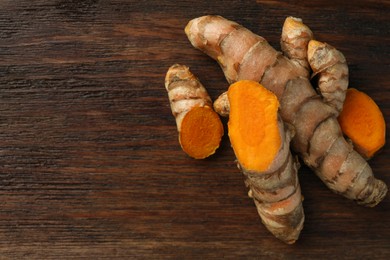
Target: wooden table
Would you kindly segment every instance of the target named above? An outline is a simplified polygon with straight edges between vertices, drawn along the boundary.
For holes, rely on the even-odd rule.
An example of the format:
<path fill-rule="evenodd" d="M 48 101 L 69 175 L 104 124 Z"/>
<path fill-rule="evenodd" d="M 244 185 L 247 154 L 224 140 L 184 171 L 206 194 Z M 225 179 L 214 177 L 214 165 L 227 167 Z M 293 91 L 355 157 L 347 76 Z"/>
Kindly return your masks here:
<path fill-rule="evenodd" d="M 304 165 L 299 173 L 304 199 L 306 219 L 300 240 L 295 245 L 285 245 L 274 238 L 261 223 L 252 200 L 248 198 L 242 175 L 237 169 L 227 135 L 223 139 L 221 147 L 214 156 L 205 160 L 194 160 L 185 155 L 179 147 L 175 121 L 171 114 L 163 79 L 168 67 L 175 63 L 187 64 L 207 87 L 213 99 L 228 87 L 218 64 L 191 46 L 182 30 L 190 19 L 207 14 L 219 14 L 240 23 L 265 37 L 275 48 L 279 48 L 279 37 L 284 19 L 290 15 L 303 18 L 315 33 L 316 38 L 334 45 L 345 54 L 350 67 L 350 86 L 366 92 L 374 99 L 382 110 L 389 126 L 390 119 L 389 70 L 390 60 L 389 1 L 252 1 L 180 1 L 16 0 L 1 0 L 0 5 L 0 259 L 46 259 L 83 258 L 158 259 L 162 258 L 191 259 L 227 258 L 232 259 L 390 259 L 390 195 L 376 208 L 365 208 L 334 194 Z M 379 155 L 370 161 L 376 176 L 390 185 L 390 150 L 388 144 Z"/>

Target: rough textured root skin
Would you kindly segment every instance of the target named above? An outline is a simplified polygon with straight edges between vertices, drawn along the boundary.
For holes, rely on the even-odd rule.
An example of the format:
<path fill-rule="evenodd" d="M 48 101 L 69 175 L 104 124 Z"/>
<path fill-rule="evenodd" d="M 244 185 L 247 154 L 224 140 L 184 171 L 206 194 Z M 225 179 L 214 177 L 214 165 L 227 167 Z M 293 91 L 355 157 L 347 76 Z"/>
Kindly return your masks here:
<path fill-rule="evenodd" d="M 223 133 L 223 126 L 218 115 L 212 109 L 212 101 L 205 88 L 196 77 L 192 74 L 187 66 L 176 64 L 169 68 L 165 80 L 165 87 L 167 91 L 172 113 L 176 120 L 176 123 L 179 134 L 179 142 L 184 152 L 196 159 L 202 159 L 214 154 L 220 143 Z"/>
<path fill-rule="evenodd" d="M 315 96 L 306 100 L 300 107 L 296 114 L 292 123 L 295 127 L 296 135 L 292 142 L 294 149 L 299 153 L 305 156 L 309 152 L 309 147 L 313 145 L 310 141 L 313 135 L 316 128 L 320 125 L 327 119 L 331 116 L 335 120 L 334 116 L 335 112 L 333 108 L 323 103 L 320 98 Z"/>
<path fill-rule="evenodd" d="M 238 158 L 238 166 L 245 177 L 245 184 L 249 189 L 248 196 L 253 198 L 259 215 L 263 223 L 266 227 L 275 237 L 288 244 L 294 243 L 298 238 L 303 227 L 304 219 L 304 213 L 302 205 L 302 197 L 297 173 L 299 166 L 297 159 L 291 155 L 289 144 L 293 133 L 289 128 L 285 128 L 283 121 L 277 114 L 277 109 L 274 111 L 275 115 L 277 133 L 281 139 L 278 150 L 272 161 L 265 170 L 258 170 L 255 168 L 248 169 L 244 167 L 244 162 L 240 162 Z M 246 93 L 242 88 L 247 88 L 241 81 L 234 84 L 229 88 L 228 97 L 232 105 L 229 120 L 229 135 L 235 154 L 240 149 L 252 151 L 251 144 L 240 144 L 234 140 L 235 136 L 231 134 L 234 128 L 246 133 L 246 128 L 243 124 L 239 124 L 240 117 L 238 112 L 241 108 L 242 116 L 257 110 L 252 110 L 253 103 L 247 102 L 247 106 L 243 107 L 241 103 L 236 100 L 243 97 L 238 95 L 236 91 L 231 94 L 234 87 L 243 93 L 249 94 L 253 94 L 253 92 Z M 263 160 L 262 153 L 255 152 L 257 160 Z M 264 143 L 265 149 L 270 146 Z M 264 102 L 270 102 L 268 97 Z M 272 132 L 271 128 L 265 134 Z M 277 102 L 275 95 L 271 94 L 274 98 Z M 262 130 L 257 128 L 256 132 Z M 254 86 L 247 86 L 248 89 Z M 270 111 L 268 108 L 263 111 Z M 260 84 L 253 82 L 252 84 Z M 261 124 L 258 128 L 262 128 Z M 276 140 L 272 137 L 271 140 Z M 248 158 L 245 155 L 244 159 Z"/>
<path fill-rule="evenodd" d="M 242 60 L 225 59 L 225 53 L 234 53 L 235 45 L 221 44 L 226 36 L 219 33 L 224 30 L 207 31 L 202 35 L 197 34 L 198 30 L 192 25 L 201 23 L 205 20 L 211 21 L 212 17 L 206 16 L 194 19 L 191 27 L 186 32 L 193 46 L 204 51 L 210 46 L 207 35 L 220 39 L 219 46 L 212 46 L 211 49 L 218 50 L 218 60 L 230 60 L 230 64 L 224 64 L 223 69 L 229 71 L 228 76 L 232 70 L 237 72 L 237 79 L 243 79 L 259 81 L 264 86 L 276 94 L 280 102 L 280 115 L 284 121 L 294 126 L 296 133 L 293 139 L 292 148 L 299 153 L 304 162 L 308 164 L 331 190 L 366 206 L 374 206 L 386 196 L 387 188 L 383 182 L 376 180 L 369 165 L 364 166 L 366 173 L 361 175 L 362 165 L 349 163 L 352 159 L 358 157 L 359 161 L 364 160 L 352 148 L 344 138 L 336 118 L 337 110 L 324 102 L 318 99 L 318 95 L 314 90 L 307 76 L 307 72 L 303 67 L 281 55 L 262 39 L 248 49 Z M 221 28 L 231 27 L 233 22 L 219 18 L 214 26 L 215 29 L 218 23 Z M 344 178 L 337 177 L 337 172 L 350 175 Z M 323 143 L 319 140 L 319 135 L 328 137 Z M 346 179 L 351 180 L 346 191 L 344 183 Z M 243 33 L 254 34 L 248 30 L 240 30 Z M 244 36 L 239 37 L 255 39 L 255 36 Z M 318 108 L 321 117 L 317 117 L 315 112 Z M 313 107 L 313 100 L 317 100 L 318 105 Z M 320 149 L 318 143 L 328 146 Z M 235 78 L 227 78 L 230 83 Z M 327 163 L 336 160 L 337 164 Z M 373 184 L 369 184 L 366 180 L 370 179 Z M 242 28 L 235 23 L 235 28 Z M 244 51 L 240 50 L 240 57 Z M 208 44 L 202 46 L 202 42 Z M 329 179 L 333 182 L 324 181 Z M 230 38 L 231 43 L 235 42 Z M 193 39 L 203 39 L 201 41 Z M 366 186 L 362 187 L 363 182 Z"/>
<path fill-rule="evenodd" d="M 226 22 L 224 18 L 220 16 L 215 16 L 211 15 L 209 16 L 205 16 L 204 19 L 197 19 L 191 20 L 185 28 L 185 32 L 189 38 L 191 42 L 192 42 L 208 55 L 214 59 L 218 61 L 218 57 L 222 54 L 219 46 L 224 38 L 231 32 L 235 30 L 241 26 L 236 23 L 232 21 Z M 213 32 L 218 30 L 218 34 L 208 34 L 208 32 Z M 204 37 L 197 37 L 201 35 Z"/>
<path fill-rule="evenodd" d="M 373 99 L 364 93 L 353 88 L 349 88 L 347 91 L 346 99 L 344 103 L 343 109 L 338 118 L 342 131 L 352 142 L 357 152 L 363 156 L 367 160 L 371 158 L 385 145 L 386 139 L 386 124 L 382 112 Z"/>
<path fill-rule="evenodd" d="M 206 90 L 203 86 L 197 79 L 190 71 L 188 67 L 183 65 L 175 64 L 170 67 L 166 75 L 165 82 L 165 86 L 167 91 L 172 113 L 176 120 L 177 125 L 179 130 L 181 127 L 181 123 L 184 115 L 192 108 L 196 106 L 211 106 L 212 102 Z"/>
<path fill-rule="evenodd" d="M 235 62 L 247 59 L 246 55 L 246 51 L 252 44 L 255 48 L 259 44 L 261 49 L 267 48 L 271 49 L 271 54 L 274 54 L 272 47 L 260 36 L 250 33 L 250 31 L 238 24 L 232 21 L 229 21 L 220 16 L 204 16 L 203 19 L 193 19 L 186 25 L 185 32 L 193 45 L 217 61 L 225 73 L 225 76 L 229 83 L 232 83 L 240 79 L 238 74 L 240 62 Z M 234 53 L 226 54 L 230 49 L 231 43 L 240 47 L 233 52 Z M 253 62 L 250 58 L 247 62 Z M 238 34 L 244 37 L 237 37 Z M 262 42 L 265 46 L 260 46 Z M 233 61 L 233 66 L 230 65 Z M 216 34 L 213 32 L 219 32 Z M 257 81 L 259 80 L 251 79 Z"/>
<path fill-rule="evenodd" d="M 345 98 L 347 88 L 349 83 L 348 76 L 349 75 L 348 68 L 344 55 L 339 51 L 333 47 L 325 43 L 313 40 L 311 40 L 308 45 L 308 60 L 313 71 L 313 77 L 318 75 L 318 88 L 325 102 L 336 108 L 338 112 L 341 112 Z"/>
<path fill-rule="evenodd" d="M 292 156 L 289 150 L 290 134 L 291 133 L 287 132 L 283 138 L 283 145 L 278 154 L 272 169 L 265 172 L 258 172 L 248 171 L 240 165 L 238 165 L 245 177 L 245 181 L 246 185 L 249 189 L 248 195 L 253 198 L 259 215 L 263 223 L 272 234 L 279 239 L 288 244 L 292 244 L 298 239 L 304 223 L 304 212 L 302 204 L 303 199 L 301 192 L 297 174 L 299 167 L 298 160 Z M 280 119 L 281 131 L 283 130 L 282 122 Z"/>
<path fill-rule="evenodd" d="M 239 65 L 236 65 L 237 75 L 237 80 L 243 80 L 248 79 L 260 82 L 265 71 L 276 62 L 277 59 L 280 55 L 280 53 L 276 51 L 273 47 L 269 45 L 267 41 L 263 40 L 257 43 L 251 48 L 250 48 L 242 61 Z"/>
<path fill-rule="evenodd" d="M 317 95 L 315 91 L 311 86 L 310 81 L 305 77 L 298 77 L 288 81 L 284 89 L 283 95 L 282 95 L 280 100 L 281 106 L 284 110 L 281 110 L 281 115 L 284 121 L 288 123 L 293 124 L 297 113 L 304 103 L 311 99 L 315 98 Z"/>
<path fill-rule="evenodd" d="M 323 158 L 317 170 L 318 170 L 317 174 L 330 189 L 350 199 L 356 200 L 358 204 L 369 207 L 374 207 L 385 197 L 388 190 L 386 184 L 382 181 L 374 178 L 372 171 L 366 160 L 360 156 L 344 138 L 341 136 L 335 140 L 328 149 L 328 155 Z M 326 171 L 322 170 L 326 167 Z"/>
<path fill-rule="evenodd" d="M 313 34 L 309 27 L 302 23 L 302 19 L 294 17 L 287 17 L 285 20 L 282 31 L 281 40 L 280 45 L 283 52 L 286 57 L 293 61 L 298 63 L 307 70 L 309 74 L 310 68 L 307 57 L 308 44 L 313 38 Z"/>

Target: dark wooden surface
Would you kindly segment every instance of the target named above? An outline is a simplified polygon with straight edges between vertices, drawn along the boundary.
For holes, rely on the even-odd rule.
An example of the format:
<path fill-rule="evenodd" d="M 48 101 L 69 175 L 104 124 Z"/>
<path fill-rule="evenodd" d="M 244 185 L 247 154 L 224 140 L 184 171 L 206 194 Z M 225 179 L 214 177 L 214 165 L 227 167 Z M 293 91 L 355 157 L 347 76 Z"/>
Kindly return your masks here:
<path fill-rule="evenodd" d="M 207 14 L 219 14 L 236 21 L 267 38 L 274 47 L 279 48 L 279 37 L 285 17 L 291 15 L 303 18 L 315 33 L 316 38 L 334 45 L 344 53 L 350 66 L 350 85 L 366 92 L 377 102 L 384 114 L 389 128 L 390 117 L 389 66 L 390 60 L 389 1 L 189 1 L 102 1 L 0 0 L 0 259 L 122 258 L 158 259 L 163 258 L 302 259 L 390 259 L 390 195 L 376 209 L 364 208 L 330 192 L 314 174 L 305 167 L 300 170 L 306 220 L 300 239 L 295 245 L 285 245 L 274 238 L 263 227 L 234 162 L 234 157 L 226 134 L 220 149 L 207 160 L 194 160 L 186 156 L 179 147 L 175 123 L 171 114 L 164 85 L 165 74 L 170 64 L 179 63 L 188 65 L 208 89 L 213 99 L 228 87 L 216 63 L 191 46 L 182 29 L 191 18 Z M 390 185 L 390 150 L 388 144 L 379 155 L 370 161 L 376 176 Z"/>

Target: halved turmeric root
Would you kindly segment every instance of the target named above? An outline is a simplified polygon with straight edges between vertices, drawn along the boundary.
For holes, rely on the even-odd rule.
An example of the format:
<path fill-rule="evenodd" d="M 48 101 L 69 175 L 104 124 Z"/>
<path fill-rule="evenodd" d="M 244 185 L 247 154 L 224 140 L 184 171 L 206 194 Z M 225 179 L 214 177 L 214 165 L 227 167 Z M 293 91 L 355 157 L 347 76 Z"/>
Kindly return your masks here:
<path fill-rule="evenodd" d="M 165 86 L 167 90 L 172 112 L 176 120 L 177 127 L 179 134 L 179 142 L 184 152 L 196 159 L 202 159 L 214 154 L 219 145 L 224 132 L 222 123 L 217 113 L 212 108 L 212 101 L 205 88 L 194 75 L 190 72 L 188 67 L 183 65 L 175 64 L 168 69 L 165 80 Z"/>
<path fill-rule="evenodd" d="M 230 105 L 230 112 L 228 125 L 229 137 L 238 162 L 239 167 L 246 178 L 245 183 L 250 189 L 248 195 L 253 198 L 262 221 L 268 230 L 279 239 L 290 245 L 298 239 L 300 232 L 303 227 L 304 217 L 301 192 L 297 174 L 299 165 L 296 159 L 290 153 L 289 145 L 292 133 L 286 128 L 278 113 L 279 105 L 278 99 L 273 93 L 254 81 L 244 81 L 237 82 L 230 86 L 227 94 Z"/>
<path fill-rule="evenodd" d="M 270 167 L 281 147 L 281 135 L 278 123 L 278 113 L 279 103 L 275 95 L 271 92 L 263 87 L 259 83 L 252 81 L 239 81 L 229 87 L 228 95 L 230 106 L 230 110 L 228 126 L 229 132 L 229 137 L 237 158 L 243 168 L 249 171 L 265 172 Z"/>
<path fill-rule="evenodd" d="M 345 102 L 341 113 L 338 118 L 341 127 L 344 134 L 349 138 L 350 138 L 355 148 L 361 155 L 367 159 L 371 158 L 384 146 L 386 138 L 385 139 L 386 127 L 385 121 L 381 111 L 373 99 L 372 99 L 365 93 L 353 88 L 349 88 L 347 91 Z"/>

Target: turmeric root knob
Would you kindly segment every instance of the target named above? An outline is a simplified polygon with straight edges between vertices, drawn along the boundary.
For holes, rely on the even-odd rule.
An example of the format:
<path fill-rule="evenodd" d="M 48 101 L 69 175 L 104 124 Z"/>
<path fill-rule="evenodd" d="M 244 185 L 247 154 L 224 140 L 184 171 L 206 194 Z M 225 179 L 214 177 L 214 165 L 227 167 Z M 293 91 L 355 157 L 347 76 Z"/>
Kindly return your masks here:
<path fill-rule="evenodd" d="M 368 159 L 374 156 L 385 144 L 385 140 L 386 124 L 382 113 L 374 100 L 364 93 L 353 88 L 347 90 L 346 97 L 342 112 L 338 118 L 341 127 L 344 134 L 350 138 L 356 150 L 364 157 Z"/>
<path fill-rule="evenodd" d="M 266 89 L 256 82 L 248 81 L 239 81 L 229 87 L 228 94 L 229 101 L 231 108 L 228 126 L 230 139 L 237 158 L 240 163 L 246 170 L 263 172 L 267 170 L 273 161 L 281 146 L 281 139 L 279 130 L 277 114 L 279 103 L 275 95 L 270 91 Z"/>
<path fill-rule="evenodd" d="M 184 152 L 196 159 L 202 159 L 214 154 L 219 145 L 224 132 L 222 123 L 217 113 L 211 108 L 212 104 L 211 99 L 204 87 L 196 77 L 192 74 L 187 66 L 176 64 L 169 68 L 165 80 L 165 85 L 168 95 L 172 112 L 176 120 L 176 123 L 179 134 L 179 142 Z"/>
<path fill-rule="evenodd" d="M 323 98 L 324 102 L 335 108 L 339 112 L 342 110 L 349 81 L 348 78 L 349 72 L 345 57 L 341 52 L 328 44 L 314 40 L 311 40 L 308 45 L 307 57 L 310 65 L 313 71 L 312 77 L 318 75 L 318 89 Z"/>
<path fill-rule="evenodd" d="M 280 44 L 284 55 L 288 57 L 292 61 L 297 62 L 309 72 L 309 64 L 307 58 L 307 49 L 309 41 L 313 39 L 313 34 L 309 27 L 302 23 L 302 19 L 294 17 L 286 17 L 282 30 L 281 40 Z"/>

